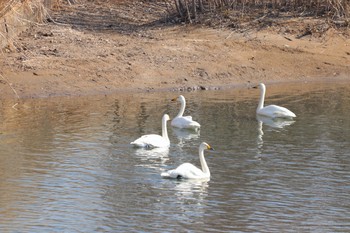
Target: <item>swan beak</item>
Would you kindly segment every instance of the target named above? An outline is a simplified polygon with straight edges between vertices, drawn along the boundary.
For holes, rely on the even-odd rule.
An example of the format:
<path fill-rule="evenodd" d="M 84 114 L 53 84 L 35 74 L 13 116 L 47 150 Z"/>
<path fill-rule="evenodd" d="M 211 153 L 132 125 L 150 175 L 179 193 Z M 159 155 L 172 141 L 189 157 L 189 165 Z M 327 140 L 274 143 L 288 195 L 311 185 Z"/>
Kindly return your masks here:
<path fill-rule="evenodd" d="M 177 100 L 177 97 L 170 100 L 173 101 L 173 102 Z"/>
<path fill-rule="evenodd" d="M 251 88 L 258 89 L 258 85 L 254 86 Z"/>
<path fill-rule="evenodd" d="M 214 147 L 213 149 L 212 147 L 208 145 L 207 149 L 210 150 L 214 151 Z"/>

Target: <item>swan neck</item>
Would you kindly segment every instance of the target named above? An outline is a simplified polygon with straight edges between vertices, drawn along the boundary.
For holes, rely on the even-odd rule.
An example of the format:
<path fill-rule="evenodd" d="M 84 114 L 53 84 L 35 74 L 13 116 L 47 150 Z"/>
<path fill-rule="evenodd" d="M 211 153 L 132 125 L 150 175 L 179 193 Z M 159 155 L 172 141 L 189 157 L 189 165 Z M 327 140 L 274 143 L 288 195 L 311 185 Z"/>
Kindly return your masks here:
<path fill-rule="evenodd" d="M 183 99 L 180 100 L 181 104 L 180 110 L 176 117 L 182 117 L 184 113 L 186 105 L 186 101 Z"/>
<path fill-rule="evenodd" d="M 162 137 L 166 139 L 168 139 L 167 126 L 167 120 L 163 119 L 162 122 Z"/>
<path fill-rule="evenodd" d="M 259 87 L 261 88 L 260 94 L 260 98 L 259 103 L 257 109 L 257 111 L 263 108 L 264 106 L 265 92 L 266 90 L 264 86 Z"/>
<path fill-rule="evenodd" d="M 204 157 L 204 149 L 202 148 L 199 149 L 199 154 L 200 162 L 202 169 L 203 173 L 208 174 L 206 175 L 210 176 L 210 171 L 208 166 Z"/>

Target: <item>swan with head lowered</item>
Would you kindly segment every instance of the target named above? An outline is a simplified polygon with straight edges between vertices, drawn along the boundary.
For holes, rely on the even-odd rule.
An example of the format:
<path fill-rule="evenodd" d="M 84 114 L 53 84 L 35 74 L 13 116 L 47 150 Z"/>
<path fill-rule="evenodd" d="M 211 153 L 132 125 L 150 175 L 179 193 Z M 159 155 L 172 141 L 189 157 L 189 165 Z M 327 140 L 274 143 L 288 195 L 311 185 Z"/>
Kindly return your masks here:
<path fill-rule="evenodd" d="M 165 114 L 162 118 L 162 135 L 152 134 L 144 135 L 134 141 L 129 144 L 131 144 L 136 147 L 145 148 L 156 148 L 169 147 L 170 145 L 170 141 L 168 137 L 167 128 L 167 121 L 170 120 L 169 115 Z"/>
<path fill-rule="evenodd" d="M 279 106 L 275 105 L 269 105 L 264 107 L 264 103 L 265 97 L 266 88 L 264 84 L 262 83 L 261 83 L 257 86 L 252 87 L 255 88 L 260 88 L 260 98 L 258 106 L 256 112 L 259 115 L 272 118 L 292 118 L 297 116 L 291 111 L 284 107 Z"/>
<path fill-rule="evenodd" d="M 186 105 L 186 101 L 184 96 L 180 95 L 179 97 L 172 99 L 172 101 L 176 101 L 176 100 L 180 101 L 181 105 L 180 110 L 176 117 L 171 121 L 171 125 L 178 128 L 185 129 L 190 129 L 197 130 L 200 128 L 200 124 L 197 122 L 192 120 L 192 116 L 183 116 L 185 109 Z"/>
<path fill-rule="evenodd" d="M 164 178 L 185 179 L 210 179 L 210 171 L 208 166 L 204 157 L 204 150 L 213 150 L 213 148 L 208 144 L 204 142 L 202 142 L 199 147 L 199 157 L 202 170 L 193 165 L 189 163 L 186 163 L 182 164 L 175 169 L 171 170 L 161 173 L 161 176 Z"/>

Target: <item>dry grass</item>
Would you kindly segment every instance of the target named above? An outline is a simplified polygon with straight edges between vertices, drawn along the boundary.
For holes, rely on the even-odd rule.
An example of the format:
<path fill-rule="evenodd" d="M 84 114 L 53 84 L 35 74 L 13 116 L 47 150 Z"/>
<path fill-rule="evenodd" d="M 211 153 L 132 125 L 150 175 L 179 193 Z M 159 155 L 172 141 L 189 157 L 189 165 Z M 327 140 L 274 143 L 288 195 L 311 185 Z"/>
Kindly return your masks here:
<path fill-rule="evenodd" d="M 34 22 L 42 22 L 47 14 L 47 9 L 43 3 L 50 2 L 52 1 L 38 0 L 0 0 L 0 18 L 4 17 L 6 13 L 7 14 L 16 15 L 19 21 L 23 19 L 28 18 L 28 20 L 32 20 Z M 22 7 L 21 11 L 19 9 Z"/>
<path fill-rule="evenodd" d="M 5 48 L 5 51 L 11 51 L 15 50 L 15 39 L 17 35 L 28 28 L 28 26 L 34 23 L 40 23 L 44 22 L 47 16 L 47 9 L 44 5 L 44 0 L 0 0 L 0 16 L 1 20 L 0 29 L 0 49 Z"/>
<path fill-rule="evenodd" d="M 216 12 L 220 11 L 229 14 L 229 11 L 235 11 L 240 13 L 242 17 L 260 11 L 261 16 L 278 17 L 282 15 L 286 16 L 287 15 L 291 17 L 319 17 L 334 21 L 344 21 L 344 25 L 349 25 L 350 15 L 350 0 L 172 0 L 177 13 L 182 20 L 191 22 L 197 20 L 199 14 Z"/>
<path fill-rule="evenodd" d="M 0 0 L 0 18 L 2 17 L 13 8 L 13 6 L 21 2 L 19 1 L 21 0 Z"/>

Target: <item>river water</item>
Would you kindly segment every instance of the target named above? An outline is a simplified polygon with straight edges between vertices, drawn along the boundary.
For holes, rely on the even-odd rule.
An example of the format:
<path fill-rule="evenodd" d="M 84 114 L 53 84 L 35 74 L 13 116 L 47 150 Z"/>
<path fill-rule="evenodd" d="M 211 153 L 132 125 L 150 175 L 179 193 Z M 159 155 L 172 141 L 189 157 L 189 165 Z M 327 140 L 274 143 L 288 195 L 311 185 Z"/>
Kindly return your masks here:
<path fill-rule="evenodd" d="M 237 89 L 183 93 L 187 100 L 186 112 L 203 125 L 199 133 L 177 130 L 168 125 L 171 147 L 166 150 L 145 150 L 132 148 L 129 143 L 144 134 L 161 132 L 161 118 L 164 113 L 175 116 L 180 104 L 169 101 L 180 93 L 166 93 L 120 94 L 107 97 L 103 96 L 26 100 L 11 108 L 12 104 L 5 102 L 1 103 L 0 122 L 0 232 L 325 232 L 350 232 L 350 83 L 301 83 L 297 84 L 267 85 L 266 104 L 278 104 L 288 108 L 297 114 L 295 121 L 273 121 L 256 117 L 255 112 L 260 92 L 255 89 Z M 209 143 L 216 151 L 204 151 L 212 175 L 210 181 L 191 181 L 162 179 L 159 174 L 184 162 L 191 162 L 199 167 L 198 146 L 203 141 Z"/>

